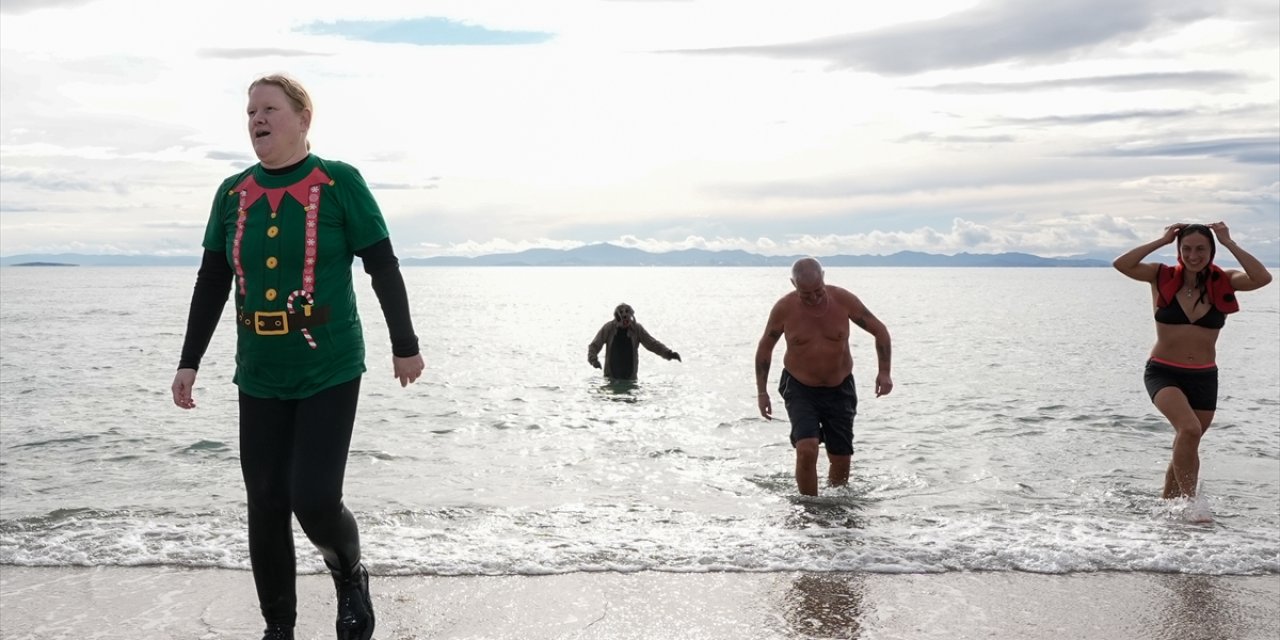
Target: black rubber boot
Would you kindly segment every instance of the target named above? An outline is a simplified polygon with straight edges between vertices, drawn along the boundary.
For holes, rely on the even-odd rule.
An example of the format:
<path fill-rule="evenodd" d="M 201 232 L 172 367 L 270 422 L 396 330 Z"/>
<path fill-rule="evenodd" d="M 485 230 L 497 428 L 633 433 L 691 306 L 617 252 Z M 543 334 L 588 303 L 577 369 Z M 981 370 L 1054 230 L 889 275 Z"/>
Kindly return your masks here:
<path fill-rule="evenodd" d="M 368 573 L 362 563 L 357 563 L 355 567 L 345 576 L 337 572 L 332 572 L 337 595 L 337 611 L 336 628 L 338 640 L 371 640 L 375 625 L 375 617 L 368 582 Z"/>
<path fill-rule="evenodd" d="M 266 626 L 262 640 L 294 640 L 294 631 L 293 627 L 288 627 L 281 625 L 273 625 Z"/>

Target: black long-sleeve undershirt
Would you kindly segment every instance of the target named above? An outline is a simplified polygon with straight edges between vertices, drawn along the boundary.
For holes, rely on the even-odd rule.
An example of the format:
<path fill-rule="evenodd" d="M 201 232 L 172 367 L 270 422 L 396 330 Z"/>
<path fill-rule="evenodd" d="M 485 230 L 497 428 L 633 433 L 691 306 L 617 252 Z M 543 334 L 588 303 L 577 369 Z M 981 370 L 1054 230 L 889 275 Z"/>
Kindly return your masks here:
<path fill-rule="evenodd" d="M 234 274 L 223 253 L 210 251 L 206 249 L 197 275 L 188 315 L 187 327 L 178 368 L 197 369 L 213 335 L 228 298 Z"/>
<path fill-rule="evenodd" d="M 234 275 L 224 253 L 205 250 L 197 277 L 190 305 L 186 332 L 178 368 L 198 369 L 201 360 L 211 340 L 228 298 Z M 385 239 L 354 253 L 361 258 L 365 271 L 370 277 L 372 286 L 381 306 L 391 339 L 392 353 L 398 357 L 410 357 L 419 354 L 418 339 L 414 331 L 403 277 L 399 269 L 399 264 L 389 239 Z"/>
<path fill-rule="evenodd" d="M 371 285 L 380 303 L 390 336 L 393 355 L 397 357 L 410 357 L 419 354 L 418 339 L 414 331 L 406 289 L 398 261 L 389 238 L 384 239 L 364 249 L 355 252 L 356 256 L 360 257 L 365 271 L 371 278 Z"/>

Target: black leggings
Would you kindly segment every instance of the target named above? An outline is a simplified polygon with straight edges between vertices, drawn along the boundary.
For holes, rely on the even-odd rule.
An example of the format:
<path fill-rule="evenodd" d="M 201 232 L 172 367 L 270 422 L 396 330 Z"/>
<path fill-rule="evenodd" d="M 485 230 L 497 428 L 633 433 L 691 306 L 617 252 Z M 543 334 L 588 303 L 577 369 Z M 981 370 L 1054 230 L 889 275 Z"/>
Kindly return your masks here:
<path fill-rule="evenodd" d="M 360 561 L 359 536 L 355 518 L 342 502 L 344 474 L 356 411 L 361 377 L 298 400 L 263 399 L 239 393 L 241 466 L 247 492 L 249 552 L 262 614 L 268 624 L 294 625 L 296 617 L 296 567 L 291 518 L 295 515 L 308 539 L 319 549 L 327 566 L 333 571 L 348 572 Z"/>

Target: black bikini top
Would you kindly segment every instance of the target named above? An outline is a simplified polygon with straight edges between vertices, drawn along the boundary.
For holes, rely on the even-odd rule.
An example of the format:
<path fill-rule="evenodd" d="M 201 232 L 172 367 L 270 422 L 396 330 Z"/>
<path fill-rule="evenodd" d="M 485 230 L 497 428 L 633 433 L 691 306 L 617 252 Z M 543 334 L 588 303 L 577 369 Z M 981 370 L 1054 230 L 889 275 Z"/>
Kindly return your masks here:
<path fill-rule="evenodd" d="M 1184 266 L 1180 262 L 1176 266 L 1160 265 L 1156 281 L 1158 294 L 1155 321 L 1165 324 L 1188 324 L 1213 329 L 1221 329 L 1225 324 L 1226 315 L 1239 311 L 1239 305 L 1228 274 L 1216 265 L 1210 264 L 1205 290 L 1197 297 L 1197 301 L 1207 298 L 1210 305 L 1210 310 L 1194 322 L 1190 321 L 1185 311 L 1177 300 L 1177 293 L 1183 285 Z"/>
<path fill-rule="evenodd" d="M 1227 315 L 1211 304 L 1209 311 L 1192 323 L 1181 305 L 1175 298 L 1166 305 L 1156 309 L 1154 317 L 1157 322 L 1164 324 L 1190 324 L 1211 329 L 1220 329 L 1224 327 Z"/>

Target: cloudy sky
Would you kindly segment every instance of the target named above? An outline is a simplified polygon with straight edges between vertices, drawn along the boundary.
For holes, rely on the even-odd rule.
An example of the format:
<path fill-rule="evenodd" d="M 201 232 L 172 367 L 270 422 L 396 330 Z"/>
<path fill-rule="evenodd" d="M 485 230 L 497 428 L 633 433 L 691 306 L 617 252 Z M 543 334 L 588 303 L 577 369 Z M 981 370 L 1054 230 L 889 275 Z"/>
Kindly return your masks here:
<path fill-rule="evenodd" d="M 1225 220 L 1244 247 L 1274 263 L 1280 258 L 1280 16 L 1275 0 L 943 0 L 756 2 L 747 0 L 343 1 L 0 0 L 0 255 L 52 252 L 196 255 L 214 191 L 222 179 L 254 162 L 244 116 L 246 84 L 261 74 L 286 71 L 306 83 L 317 105 L 310 139 L 317 154 L 355 164 L 374 188 L 401 256 L 467 255 L 610 241 L 654 251 L 694 247 L 786 254 L 1024 251 L 1049 256 L 1118 252 L 1153 238 L 1170 222 Z"/>

